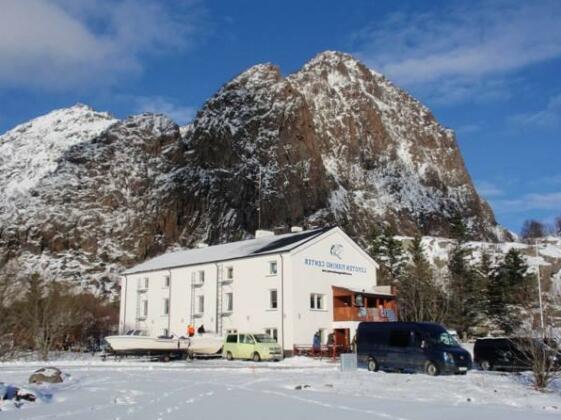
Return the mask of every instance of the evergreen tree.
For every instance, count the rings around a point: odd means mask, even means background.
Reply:
[[[438,322],[442,321],[446,308],[445,297],[441,288],[437,285],[432,268],[425,256],[420,236],[414,238],[410,250],[411,257],[409,262],[405,268],[398,283],[398,300],[400,319],[414,322],[429,321]]]
[[[478,319],[482,321],[489,316],[489,299],[488,297],[489,293],[488,287],[489,288],[490,279],[493,275],[493,269],[491,257],[487,251],[483,247],[480,261],[475,273],[475,288],[474,293],[477,295],[474,303],[475,310],[479,313]]]
[[[450,234],[451,238],[456,239],[458,242],[463,243],[467,241],[468,237],[468,229],[465,223],[461,214],[456,212],[452,217],[450,221]]]
[[[494,322],[507,334],[513,333],[522,323],[521,305],[526,302],[529,290],[529,286],[532,276],[527,273],[528,267],[521,255],[519,251],[513,248],[509,250],[497,267],[488,288],[489,308],[490,315]]]
[[[381,233],[377,230],[373,230],[370,252],[371,257],[380,265],[379,276],[379,284],[392,285],[399,280],[406,263],[406,257],[401,242],[394,238],[396,231],[388,224]]]
[[[457,329],[459,334],[468,334],[470,327],[473,327],[478,316],[477,303],[477,273],[469,263],[468,259],[470,252],[461,241],[458,241],[451,252],[448,263],[449,279],[449,306],[448,323]]]

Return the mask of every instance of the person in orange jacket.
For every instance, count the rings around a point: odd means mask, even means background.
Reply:
[[[189,338],[190,337],[194,336],[195,332],[195,329],[193,325],[191,324],[189,324],[187,330]]]

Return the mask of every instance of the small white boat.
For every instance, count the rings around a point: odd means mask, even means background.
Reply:
[[[205,333],[188,338],[190,341],[190,345],[188,349],[189,353],[193,355],[210,355],[215,354],[220,352],[223,346],[223,337],[211,334]]]
[[[142,354],[164,352],[185,352],[192,355],[214,354],[219,352],[223,344],[223,338],[210,334],[203,334],[190,337],[154,337],[146,336],[142,330],[130,330],[124,335],[109,336],[105,338],[110,347],[110,351],[114,353],[129,354]]]

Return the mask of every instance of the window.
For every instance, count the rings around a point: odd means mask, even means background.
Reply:
[[[164,278],[164,288],[169,288],[170,286],[170,276],[168,275],[167,274]]]
[[[266,328],[265,331],[265,333],[278,342],[278,332],[277,328]]]
[[[310,294],[310,308],[312,309],[319,310],[323,310],[324,308],[324,295],[315,293]]]
[[[272,275],[277,275],[278,271],[278,266],[276,261],[270,261],[269,264],[269,274]]]
[[[165,327],[162,331],[162,335],[165,337],[168,337],[169,335],[169,330],[166,328]]]
[[[248,334],[243,334],[239,335],[239,342],[243,344],[255,344],[255,342],[252,336]]]
[[[164,298],[163,301],[163,315],[169,315],[169,298]]]
[[[234,276],[234,268],[232,267],[227,267],[226,270],[226,279],[228,280],[232,280]]]
[[[149,278],[142,278],[144,279],[140,279],[140,284],[139,288],[142,289],[148,289],[149,285]]]
[[[142,315],[145,319],[147,317],[148,313],[148,299],[147,301],[146,299],[142,301]]]
[[[225,293],[225,297],[226,303],[225,307],[227,312],[232,312],[233,310],[233,293],[231,292],[227,293]]]
[[[198,313],[203,313],[204,311],[204,296],[200,295],[202,296],[198,296]]]
[[[269,309],[278,309],[278,293],[276,289],[273,289],[269,290]]]
[[[229,343],[237,343],[237,338],[238,338],[237,334],[231,334],[227,336],[226,342]]]
[[[409,346],[411,333],[406,330],[394,330],[390,331],[389,338],[389,345],[392,347],[405,347]]]
[[[198,274],[198,280],[200,284],[204,283],[205,279],[205,272],[203,271],[199,271]]]

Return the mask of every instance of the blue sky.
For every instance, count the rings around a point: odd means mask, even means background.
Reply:
[[[294,71],[319,52],[329,49],[348,52],[387,76],[430,107],[441,123],[455,130],[468,169],[481,194],[490,202],[500,223],[517,232],[527,217],[551,222],[561,211],[561,1],[496,1],[492,2],[402,1],[257,1],[57,0],[0,0],[0,132],[56,108],[82,102],[120,117],[145,111],[166,113],[183,125],[191,119],[199,106],[224,83],[251,65],[268,61],[279,65],[285,75]]]

